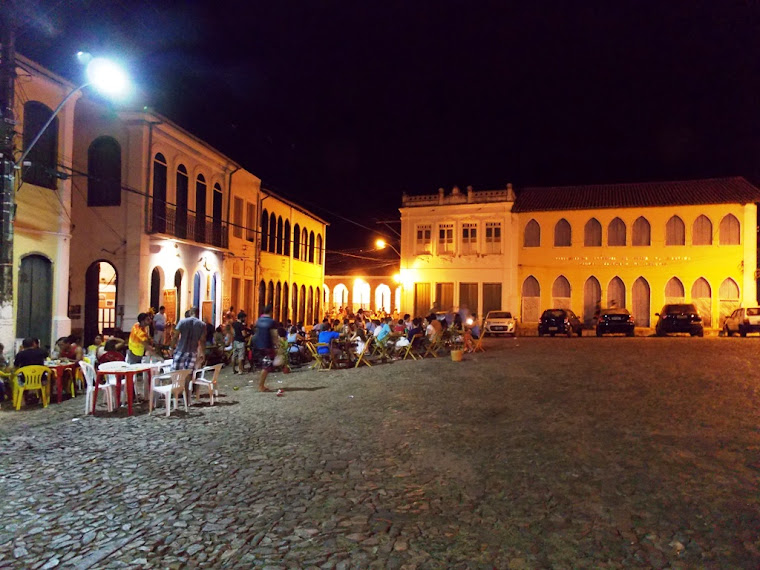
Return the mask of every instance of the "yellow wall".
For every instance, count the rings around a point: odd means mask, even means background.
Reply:
[[[608,306],[608,285],[615,276],[623,280],[626,293],[625,306],[631,309],[633,282],[640,277],[646,279],[650,288],[650,326],[655,326],[656,316],[665,301],[665,285],[674,275],[683,283],[686,302],[692,300],[692,285],[701,277],[709,282],[712,298],[709,318],[713,328],[719,326],[721,314],[729,304],[721,308],[719,290],[725,279],[732,278],[738,286],[740,293],[739,303],[756,304],[754,272],[756,264],[755,241],[756,205],[723,204],[713,205],[643,208],[618,210],[613,209],[518,213],[518,275],[522,307],[522,285],[531,274],[541,286],[540,310],[552,308],[552,286],[557,276],[564,275],[571,284],[570,308],[581,317],[584,311],[584,283],[593,275],[601,284],[601,305]],[[721,219],[731,212],[741,223],[741,245],[719,245],[719,230]],[[702,213],[712,221],[714,244],[706,246],[692,245],[693,223]],[[685,224],[685,246],[665,246],[666,223],[674,215],[678,215]],[[649,220],[651,231],[651,246],[631,246],[633,225],[639,215]],[[607,227],[616,216],[626,224],[627,246],[607,246]],[[602,225],[602,247],[584,247],[584,226],[594,216]],[[561,218],[567,219],[572,229],[572,245],[568,247],[554,247],[554,227]],[[531,219],[535,219],[541,226],[541,247],[524,247],[524,229]]]

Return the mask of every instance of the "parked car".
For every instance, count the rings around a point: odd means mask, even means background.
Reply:
[[[663,336],[669,333],[688,333],[692,336],[703,336],[704,332],[702,320],[694,304],[688,303],[680,303],[676,304],[666,304],[660,312],[655,315],[659,317],[655,330],[657,336]]]
[[[501,334],[516,336],[517,328],[516,319],[512,316],[511,312],[503,311],[489,311],[485,319],[483,331],[486,336],[490,334],[494,335]]]
[[[735,333],[739,333],[743,337],[752,332],[760,332],[760,307],[738,308],[725,320],[723,330],[726,336],[730,336]]]
[[[614,333],[623,333],[627,336],[634,336],[634,318],[626,308],[608,308],[601,311],[599,317],[596,328],[596,334],[599,338],[605,334]]]
[[[569,338],[574,333],[581,337],[583,326],[579,318],[570,309],[550,309],[543,312],[540,319],[538,327],[538,336],[542,336],[546,333],[553,337],[556,334],[566,334]]]

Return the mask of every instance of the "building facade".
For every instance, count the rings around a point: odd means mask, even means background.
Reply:
[[[464,194],[457,187],[447,196],[442,188],[434,195],[410,196],[404,195],[402,199],[400,253],[401,311],[420,316],[434,312],[447,312],[455,308],[463,308],[482,316],[490,310],[507,309],[518,304],[517,273],[517,246],[513,224],[517,221],[511,210],[516,197],[510,185],[502,190],[474,191],[470,186]]]
[[[459,193],[404,197],[402,215],[402,267],[405,307],[414,309],[420,315],[429,295],[434,306],[447,311],[447,305],[479,307],[479,315],[498,308],[513,312],[525,323],[537,322],[543,309],[559,307],[570,308],[590,325],[597,305],[628,307],[640,327],[654,326],[657,311],[667,302],[695,302],[708,328],[720,328],[723,318],[738,306],[757,303],[756,271],[757,263],[757,207],[760,191],[741,177],[658,183],[520,189],[517,194],[499,191],[491,198],[502,207],[476,220],[471,208],[480,193],[468,191],[468,201]],[[493,253],[495,232],[486,233],[501,215],[509,234],[501,233],[502,254]],[[498,283],[498,270],[504,273],[500,307],[494,294],[488,303],[487,283]],[[483,265],[470,252],[474,242],[477,256],[484,256]],[[477,291],[481,293],[477,303],[469,301]]]
[[[73,151],[74,112],[78,94],[67,102],[32,148],[16,178],[13,263],[14,269],[12,314],[0,314],[0,341],[11,351],[18,340],[29,336],[39,338],[43,346],[50,346],[58,337],[70,334],[71,324],[68,315],[68,272],[72,230],[71,200],[73,181],[67,174],[70,170]],[[14,106],[17,132],[21,133],[22,151],[26,150],[58,106],[77,87],[22,56],[17,55]]]

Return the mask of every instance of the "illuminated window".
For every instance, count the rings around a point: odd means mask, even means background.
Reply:
[[[418,225],[416,229],[416,253],[431,253],[431,234],[432,230],[430,225]]]
[[[439,224],[438,250],[438,254],[446,254],[453,253],[454,247],[453,228],[453,224]]]
[[[571,246],[571,227],[569,223],[566,219],[562,218],[556,223],[554,230],[554,247],[567,247]]]
[[[602,228],[600,222],[594,218],[591,218],[586,224],[584,230],[584,246],[589,247],[600,247],[602,244]]]
[[[638,217],[634,223],[632,229],[632,246],[651,246],[651,228],[647,219],[643,217]]]
[[[486,249],[485,253],[496,254],[501,254],[501,222],[486,222],[485,236],[486,242],[485,249]]]
[[[464,255],[477,253],[477,223],[462,223],[462,242],[461,251]]]
[[[694,220],[693,228],[692,245],[712,245],[712,224],[709,218],[703,215],[701,215]]]
[[[727,214],[721,221],[719,231],[719,241],[720,245],[740,245],[740,224],[737,218],[731,214]]]
[[[528,223],[525,227],[524,234],[524,247],[540,247],[540,227],[536,220],[532,219]]]
[[[610,223],[608,227],[608,246],[626,246],[626,225],[621,219],[616,217]]]

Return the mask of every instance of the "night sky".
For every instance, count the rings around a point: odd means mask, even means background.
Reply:
[[[388,235],[377,219],[397,219],[401,193],[435,193],[438,187],[473,185],[476,190],[525,185],[602,183],[740,175],[760,183],[760,8],[756,2],[701,1],[635,2],[425,2],[418,0],[370,2],[273,1],[207,2],[18,0],[26,19],[16,49],[75,82],[82,76],[72,57],[79,50],[122,57],[140,88],[133,105],[149,105],[260,176],[265,186],[302,203],[329,221],[328,246],[331,250],[370,247],[370,230],[345,222],[344,217]]]

